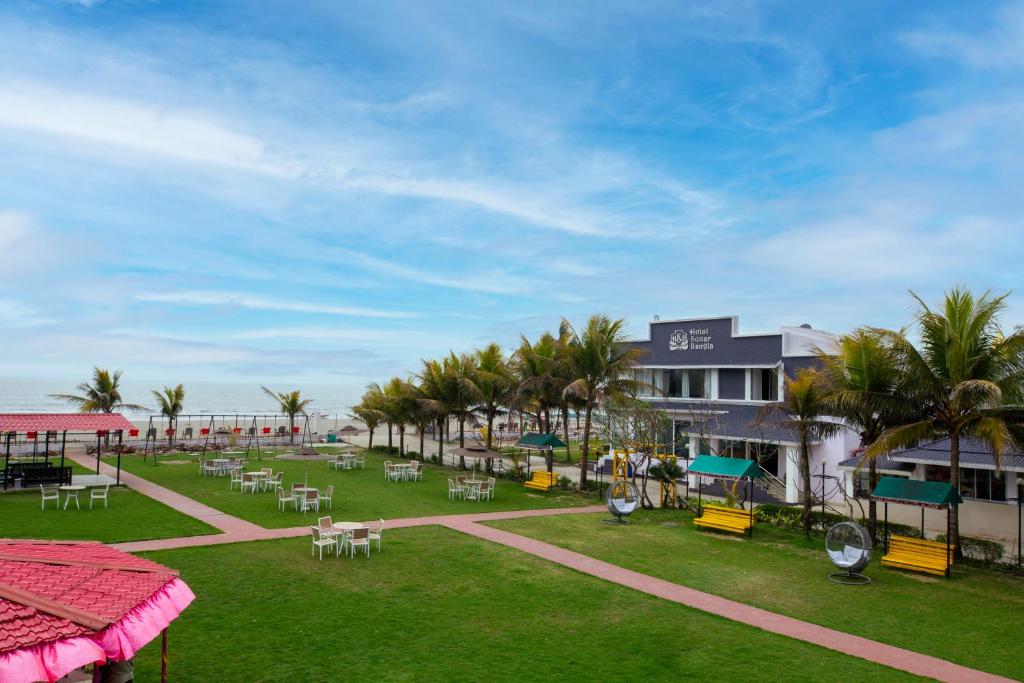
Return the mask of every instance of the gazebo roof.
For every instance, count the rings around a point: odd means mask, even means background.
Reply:
[[[0,432],[44,432],[48,431],[91,432],[102,430],[112,431],[133,429],[134,425],[119,413],[10,413],[4,414],[0,413]]]
[[[707,455],[699,455],[688,467],[689,473],[727,479],[761,478],[763,473],[757,462],[753,460]]]
[[[522,435],[516,445],[521,447],[538,449],[565,448],[566,444],[554,434],[547,434],[531,432]]]
[[[195,598],[193,594],[172,569],[95,542],[32,541],[0,539],[0,671],[18,672],[18,676],[3,680],[20,681],[54,680],[83,665],[98,661],[127,659],[157,635]]]
[[[870,498],[879,501],[900,503],[939,509],[964,502],[950,483],[906,479],[901,477],[886,477],[882,478],[872,492]]]

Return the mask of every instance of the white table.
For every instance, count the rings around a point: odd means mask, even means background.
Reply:
[[[65,491],[66,495],[65,502],[63,508],[66,510],[71,499],[74,498],[76,504],[76,508],[80,509],[78,494],[80,491],[84,491],[87,487],[82,485],[63,485],[59,487],[59,491]]]

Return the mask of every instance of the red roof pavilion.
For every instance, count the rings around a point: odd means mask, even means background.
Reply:
[[[195,597],[174,570],[96,542],[29,541],[0,539],[0,683],[28,683],[34,681],[54,681],[87,664],[128,659],[165,629]]]
[[[80,432],[113,431],[133,429],[134,425],[119,413],[10,413],[0,415],[0,432],[44,432],[48,431],[63,432]]]

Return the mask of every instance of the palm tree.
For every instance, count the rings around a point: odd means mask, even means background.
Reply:
[[[112,373],[108,370],[94,367],[91,382],[81,382],[76,388],[81,395],[65,394],[55,394],[50,397],[70,402],[76,405],[82,412],[109,413],[122,409],[142,411],[147,410],[143,405],[125,403],[120,392],[120,381],[122,374],[122,370],[117,370]],[[109,447],[109,433],[105,437],[105,445]]]
[[[799,442],[799,467],[804,495],[802,520],[806,536],[810,536],[811,520],[810,516],[812,503],[809,442],[823,440],[839,433],[845,427],[842,423],[827,419],[830,412],[825,399],[827,389],[821,373],[817,369],[807,368],[798,371],[795,377],[786,377],[784,395],[781,401],[763,406],[759,411],[756,423],[770,422],[797,433]]]
[[[410,381],[407,386],[411,403],[409,414],[409,419],[416,427],[419,434],[419,459],[425,460],[425,432],[438,421],[438,413],[442,410],[440,402],[430,397],[424,390],[423,385],[416,385]],[[442,453],[443,443],[439,439],[439,461]]]
[[[151,392],[157,402],[161,414],[168,418],[168,445],[173,445],[174,431],[175,425],[178,415],[183,411],[183,403],[185,396],[184,386],[180,384],[175,387],[169,387],[165,386],[162,391],[158,391],[154,390]]]
[[[486,448],[491,449],[493,440],[493,423],[500,407],[505,404],[514,384],[509,365],[499,344],[492,343],[481,349],[477,350],[475,354],[474,382],[480,394],[480,407],[486,420],[487,430],[485,442]]]
[[[869,457],[914,445],[923,440],[948,438],[950,445],[950,483],[960,491],[960,446],[962,437],[971,436],[987,444],[999,465],[1002,454],[1011,442],[1024,445],[1024,409],[1021,404],[1024,393],[1024,331],[1018,330],[1006,336],[1001,329],[998,318],[1005,308],[1006,294],[993,297],[988,290],[978,298],[964,288],[958,287],[946,294],[942,311],[932,311],[917,294],[911,293],[919,305],[916,319],[921,349],[914,346],[901,331],[880,331],[897,353],[918,411],[901,425],[886,429],[867,451]],[[954,505],[951,516],[950,541],[956,548],[957,558],[961,557],[958,510]]]
[[[120,381],[123,370],[117,370],[112,373],[108,370],[93,367],[92,383],[82,382],[76,388],[82,395],[60,394],[51,395],[52,398],[64,400],[77,405],[82,412],[109,413],[122,409],[144,411],[146,407],[136,404],[130,404],[124,402],[120,392]]]
[[[566,360],[557,339],[547,331],[532,344],[523,334],[520,339],[520,345],[515,353],[515,371],[517,382],[516,402],[523,410],[536,416],[539,429],[546,434],[552,432],[551,417],[551,410],[563,401],[563,391],[567,383],[563,380],[568,371],[558,367],[560,363]],[[549,449],[546,453],[546,468],[549,473],[553,471],[553,453]]]
[[[416,408],[414,395],[411,384],[407,381],[394,377],[383,387],[381,392],[384,399],[382,409],[386,416],[389,423],[397,427],[399,435],[399,453],[405,457],[404,437],[406,425],[411,421],[412,414]]]
[[[445,366],[441,361],[433,360],[423,360],[423,370],[418,375],[420,383],[418,388],[422,401],[429,401],[432,413],[437,425],[438,447],[438,460],[443,461],[444,433],[444,428],[450,413],[450,389],[452,385],[445,371]]]
[[[470,416],[473,407],[481,398],[481,391],[474,381],[476,371],[475,360],[472,356],[465,354],[458,355],[453,352],[444,360],[443,367],[450,389],[446,393],[449,398],[448,408],[453,416],[457,419],[459,427],[459,447],[463,449],[465,445],[464,432],[466,419]]]
[[[305,408],[313,401],[310,399],[302,399],[300,389],[285,393],[277,393],[262,385],[263,391],[269,396],[278,402],[280,411],[288,416],[289,420],[289,443],[294,444],[294,425],[296,415],[302,414],[305,415]]]
[[[583,491],[586,486],[588,454],[593,411],[600,401],[617,395],[630,394],[635,391],[636,381],[632,378],[634,365],[644,356],[644,351],[628,346],[623,332],[624,320],[614,320],[602,315],[594,315],[588,321],[582,335],[576,333],[567,321],[563,321],[572,350],[568,358],[573,379],[564,389],[563,394],[572,397],[578,397],[584,401],[584,426],[582,450],[580,464],[580,487]]]
[[[816,353],[826,385],[825,403],[830,414],[844,419],[848,425],[857,430],[860,440],[859,452],[865,452],[887,428],[897,425],[910,414],[912,407],[902,386],[898,355],[882,334],[875,330],[862,328],[839,339],[837,352],[833,354],[817,349]],[[868,527],[872,540],[877,539],[877,507],[874,499],[869,499]],[[876,458],[867,458],[869,489],[873,491],[878,481]]]
[[[369,437],[368,448],[373,448],[373,441],[375,430],[381,423],[386,422],[387,417],[382,409],[383,399],[379,387],[375,384],[369,386],[363,395],[359,404],[353,407],[352,416],[366,425],[369,431]]]

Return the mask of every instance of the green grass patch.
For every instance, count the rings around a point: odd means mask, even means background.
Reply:
[[[169,630],[169,680],[270,681],[291,680],[468,681],[490,680],[571,681],[648,680],[903,680],[911,678],[893,670],[710,615],[617,586],[524,554],[438,527],[385,531],[383,552],[356,558],[311,559],[308,539],[297,539],[146,553],[152,559],[178,569],[198,598]],[[136,680],[157,680],[159,671],[159,638],[137,657]]]
[[[1016,678],[1024,671],[1024,652],[1011,634],[1024,634],[1024,579],[966,566],[956,567],[950,580],[880,567],[878,549],[866,573],[874,583],[864,587],[841,586],[828,581],[827,575],[835,569],[825,555],[823,538],[806,539],[799,533],[764,525],[756,526],[753,538],[745,541],[733,535],[696,531],[690,515],[675,511],[640,511],[631,517],[629,526],[605,526],[598,521],[605,515],[576,515],[495,522],[496,527],[548,542],[634,570],[793,617],[942,658],[985,671]],[[679,524],[672,529],[661,525],[667,521]]]
[[[265,454],[261,463],[251,459],[246,469],[258,469],[262,466],[284,471],[286,488],[293,482],[305,482],[322,490],[334,483],[333,508],[327,511],[337,520],[361,520],[524,509],[577,506],[596,503],[596,499],[564,491],[538,492],[527,490],[522,484],[499,479],[494,500],[484,502],[448,500],[447,479],[454,478],[457,472],[448,468],[426,465],[423,480],[416,482],[390,482],[385,480],[383,462],[408,462],[395,457],[388,458],[368,453],[366,469],[339,471],[328,468],[326,461],[303,462],[276,460]],[[275,492],[241,494],[237,488],[231,491],[228,477],[208,477],[200,475],[196,464],[184,454],[166,456],[156,465],[136,457],[126,457],[121,460],[124,469],[222,511],[268,528],[290,527],[304,524],[302,513],[279,510]],[[187,464],[170,464],[185,459]]]
[[[68,510],[63,509],[64,493],[61,493],[61,509],[56,509],[53,502],[49,501],[45,510],[40,509],[40,490],[0,494],[0,536],[11,538],[26,538],[64,540],[96,540],[110,543],[220,533],[216,529],[125,487],[118,488],[112,487],[109,493],[109,507],[104,509],[101,502],[92,510],[88,509],[89,490],[79,492],[81,509],[75,509],[73,500]]]

